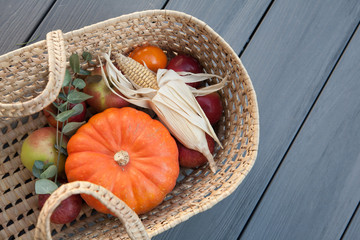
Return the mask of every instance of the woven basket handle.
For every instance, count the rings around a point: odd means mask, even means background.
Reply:
[[[10,103],[0,103],[0,117],[21,117],[33,114],[40,111],[44,108],[50,104],[55,100],[59,93],[64,79],[66,67],[66,59],[65,44],[62,31],[60,30],[49,32],[46,36],[46,41],[48,56],[48,70],[49,72],[47,85],[39,95],[29,100],[25,101],[21,101]]]
[[[121,221],[123,223],[128,234],[131,239],[150,239],[146,231],[144,226],[136,213],[131,209],[121,200],[108,190],[100,186],[84,181],[77,181],[61,185],[55,192],[54,191],[45,203],[40,213],[35,231],[35,239],[42,240],[46,239],[51,240],[50,218],[57,206],[65,199],[74,194],[88,194],[96,198],[103,204],[107,206],[109,210],[117,216]]]

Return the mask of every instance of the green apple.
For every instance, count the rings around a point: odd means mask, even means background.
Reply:
[[[90,76],[85,79],[86,85],[83,92],[89,95],[94,96],[85,102],[90,106],[97,112],[101,112],[108,108],[115,107],[119,108],[124,107],[129,105],[129,103],[111,91],[102,78],[101,68],[97,67],[92,71]],[[117,90],[115,91],[120,94]]]
[[[53,127],[43,127],[32,132],[24,141],[22,145],[20,156],[22,162],[25,167],[31,171],[36,160],[44,161],[44,164],[52,163],[57,164],[58,155],[58,151],[55,147],[57,130]],[[60,155],[58,170],[59,175],[63,175],[66,157],[62,152]],[[68,140],[65,136],[63,136],[62,147],[66,148]],[[59,137],[60,139],[60,132]]]

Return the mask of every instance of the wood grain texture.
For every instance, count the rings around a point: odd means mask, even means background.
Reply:
[[[277,0],[272,6],[262,22],[242,56],[242,60],[252,79],[258,99],[260,115],[260,141],[258,158],[253,168],[235,193],[206,212],[197,215],[176,227],[158,236],[153,239],[235,239],[242,230],[276,170],[311,106],[331,71],[357,24],[360,12],[360,3],[355,0],[344,3],[333,0],[321,1],[293,1]],[[206,23],[209,19],[203,19]]]
[[[205,22],[219,34],[233,48],[235,52],[240,53],[263,15],[271,2],[271,0],[259,0],[255,1],[249,0],[225,0],[227,1],[219,0],[210,1],[208,0],[200,0],[196,1],[190,0],[184,0],[182,1],[171,1],[166,5],[166,9],[182,11],[196,17]]]
[[[18,44],[24,43],[29,37],[36,28],[39,23],[47,12],[50,7],[54,1],[52,0],[30,0],[26,1],[18,0],[14,0],[8,1],[4,0],[0,0],[0,55],[4,54],[8,52],[16,49],[20,47]]]
[[[360,70],[359,66],[360,60],[360,31],[357,31],[319,98],[290,150],[250,222],[243,235],[243,239],[322,239],[326,240],[339,239],[358,204],[360,197],[359,179],[360,165],[360,104],[359,100],[360,84]],[[358,239],[358,234],[352,238],[349,234],[350,239]]]
[[[96,23],[125,14],[148,9],[160,9],[165,4],[166,0],[157,0],[147,1],[135,0],[131,1],[127,0],[106,0],[102,1],[96,0],[79,0],[75,1],[57,0],[48,15],[40,25],[34,34],[34,36],[40,36],[39,40],[45,39],[46,33],[55,30],[60,29],[65,33],[74,30]]]

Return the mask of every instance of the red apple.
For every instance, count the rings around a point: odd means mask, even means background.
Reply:
[[[76,219],[79,214],[81,210],[82,204],[82,198],[78,195],[71,195],[71,196],[62,201],[52,214],[50,218],[50,222],[57,224],[64,224],[69,223]],[[41,210],[46,201],[50,196],[50,194],[39,194],[38,197],[38,206],[40,210]]]
[[[129,105],[129,103],[120,97],[115,94],[109,89],[105,83],[102,78],[101,68],[97,66],[91,73],[91,75],[86,78],[86,85],[83,92],[94,97],[87,100],[87,104],[93,108],[97,112],[101,112],[108,108],[113,107],[121,108]],[[116,92],[120,93],[116,89]]]
[[[169,65],[168,63],[167,69],[171,69],[175,71],[176,72],[185,72],[198,73],[202,73],[203,69],[199,63],[196,59],[190,56],[182,54],[179,54],[170,60]],[[193,83],[186,83],[189,85],[195,88],[199,87],[201,84],[201,82],[195,82]]]
[[[48,105],[43,111],[44,115],[46,118],[48,123],[52,126],[56,128],[57,126],[57,122],[53,116],[48,112],[50,112],[56,115],[57,115],[57,111],[56,107],[52,104]],[[68,120],[68,122],[81,122],[85,120],[86,116],[86,103],[84,102],[79,103],[82,104],[84,110],[79,114],[71,117]],[[69,103],[68,106],[69,109],[72,109],[76,104]],[[63,126],[63,122],[59,122],[59,130],[61,130]],[[64,101],[60,100],[57,100],[57,102],[61,104]]]
[[[214,92],[207,95],[201,96],[197,96],[196,99],[203,110],[209,121],[212,125],[213,125],[218,122],[222,115],[223,109],[223,108],[220,96],[217,92]]]
[[[188,168],[196,168],[205,164],[207,161],[206,157],[201,153],[195,150],[190,149],[186,147],[181,143],[177,141],[178,148],[179,154],[179,162],[180,166]],[[210,152],[213,153],[214,151],[215,145],[215,141],[210,136],[206,134],[206,138]]]
[[[55,148],[57,130],[52,127],[45,127],[34,131],[25,139],[22,145],[20,156],[20,158],[24,166],[31,171],[36,160],[43,161],[45,164],[50,163],[54,163],[56,166],[58,156],[58,152]],[[66,155],[60,154],[59,166],[58,171],[59,174],[64,174],[64,170]],[[68,140],[66,136],[63,136],[62,146],[66,148]]]

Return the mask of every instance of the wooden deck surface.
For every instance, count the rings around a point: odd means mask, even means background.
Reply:
[[[276,240],[305,239],[325,240],[340,239],[360,239],[360,28],[360,0],[354,0],[191,0],[104,0],[80,0],[76,1],[56,0],[0,0],[0,54],[19,48],[22,42],[43,40],[47,32],[57,29],[67,32],[107,19],[136,11],[151,9],[169,9],[181,11],[194,16],[205,22],[224,38],[239,55],[251,78],[258,98],[260,118],[260,141],[258,157],[252,170],[235,192],[212,208],[153,238],[157,240],[170,239],[188,240],[239,239],[272,239]]]

